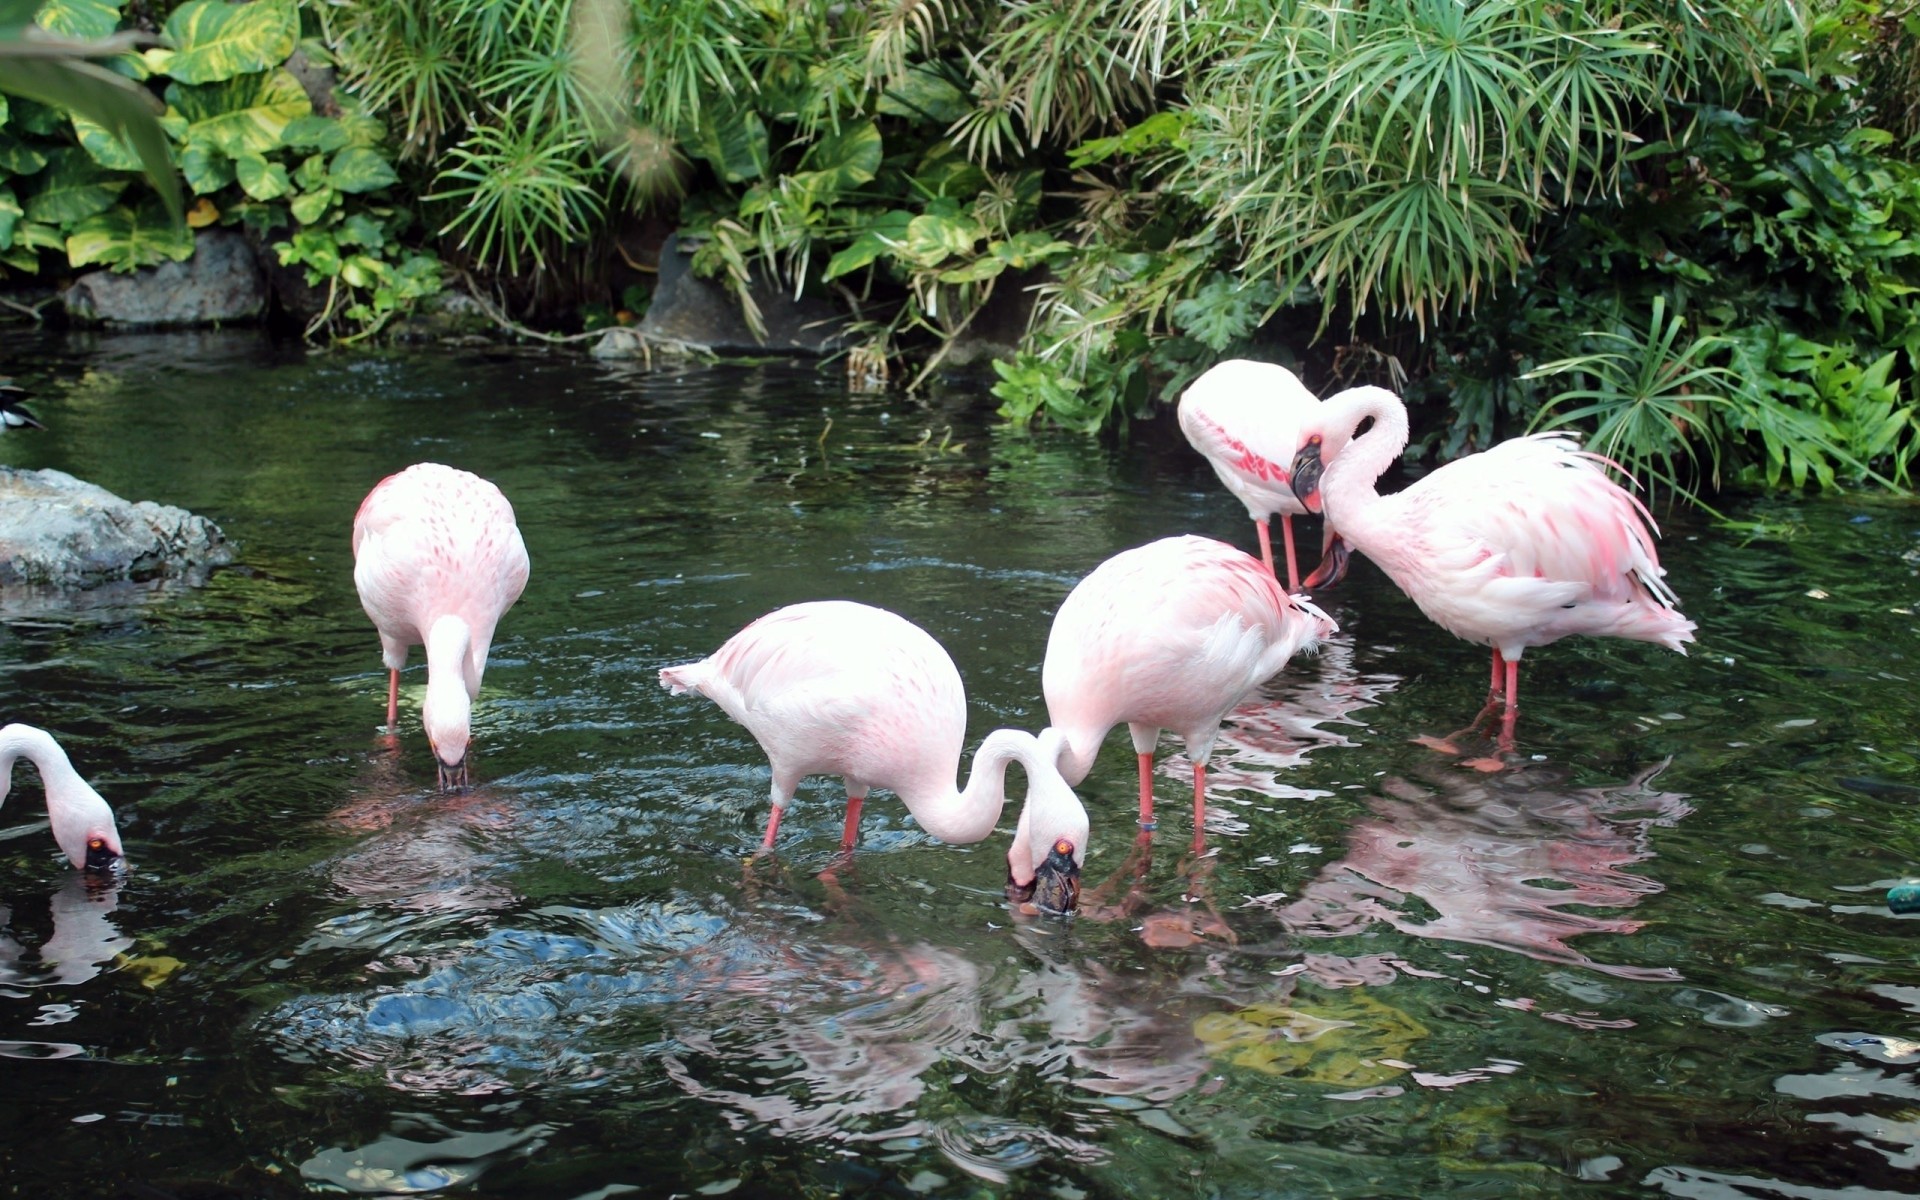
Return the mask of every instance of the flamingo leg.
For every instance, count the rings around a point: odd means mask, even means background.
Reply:
[[[1291,524],[1291,514],[1282,514],[1281,519],[1283,538],[1288,570],[1288,592],[1293,593],[1299,592],[1301,587],[1297,565],[1294,536]]]
[[[1505,669],[1507,664],[1500,650],[1496,647],[1492,651],[1491,674],[1489,698],[1495,698],[1503,696],[1506,682]]]
[[[779,804],[772,807],[762,844],[762,850],[771,850],[774,846],[778,829],[784,809]]]
[[[1152,753],[1137,753],[1139,781],[1139,824],[1142,829],[1151,830],[1156,827],[1153,812],[1153,799],[1151,787],[1152,765]]]
[[[1519,661],[1513,660],[1505,663],[1505,703],[1498,746],[1502,753],[1513,753],[1518,712],[1517,702]]]
[[[391,669],[390,673],[386,720],[388,732],[397,732],[397,704],[399,673],[398,669]]]
[[[850,790],[848,797],[848,802],[840,850],[844,854],[851,854],[858,842],[860,818],[864,800],[864,795],[855,796]]]
[[[1194,783],[1194,815],[1193,819],[1194,833],[1193,853],[1197,855],[1204,853],[1206,847],[1205,838],[1205,816],[1206,810],[1205,795],[1206,767],[1204,761],[1195,761],[1193,765]]]
[[[1256,524],[1262,559],[1270,573],[1274,571],[1275,563],[1271,545],[1269,523],[1264,519],[1256,519]]]

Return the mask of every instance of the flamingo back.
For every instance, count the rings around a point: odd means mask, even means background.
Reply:
[[[1290,370],[1277,364],[1238,359],[1218,363],[1193,382],[1183,393],[1178,406],[1178,421],[1189,443],[1207,459],[1225,487],[1244,504],[1253,520],[1260,521],[1275,513],[1299,515],[1308,511],[1291,490],[1290,469],[1303,426],[1320,406],[1318,400]]]
[[[770,758],[777,784],[815,774],[841,775],[853,787],[883,787],[905,798],[952,792],[961,754],[966,716],[964,689],[956,667],[938,642],[912,622],[885,610],[849,601],[821,601],[788,606],[755,620],[704,661],[661,670],[661,682],[672,691],[700,691],[751,732]]]

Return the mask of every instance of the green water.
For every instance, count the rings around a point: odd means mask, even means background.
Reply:
[[[1741,506],[1788,536],[1748,541],[1678,515],[1662,554],[1701,640],[1688,659],[1649,646],[1570,641],[1527,656],[1518,769],[1488,777],[1410,741],[1465,724],[1485,692],[1485,654],[1434,629],[1367,564],[1326,599],[1344,633],[1240,714],[1216,754],[1209,856],[1192,859],[1183,762],[1164,746],[1159,841],[1136,845],[1131,747],[1116,734],[1081,791],[1094,820],[1086,914],[1069,925],[1018,916],[1001,895],[1006,837],[965,848],[932,843],[886,795],[869,802],[856,864],[824,878],[840,834],[837,785],[811,780],[786,818],[776,859],[745,865],[765,821],[766,762],[712,704],[659,689],[657,668],[704,655],[757,614],[803,598],[850,597],[901,611],[949,647],[969,687],[970,744],[996,725],[1040,726],[1039,666],[1051,613],[1075,580],[1115,550],[1182,531],[1253,545],[1253,528],[1165,418],[1118,446],[993,428],[978,392],[854,398],[806,367],[700,369],[656,375],[526,351],[311,354],[242,334],[35,340],[0,339],[4,369],[36,387],[49,433],[0,438],[0,462],[52,468],[216,518],[240,551],[203,589],[113,592],[79,609],[0,597],[0,717],[48,727],[118,811],[132,869],[117,890],[94,893],[57,856],[27,767],[0,815],[0,1185],[17,1196],[273,1197],[314,1191],[512,1196],[1504,1196],[1865,1197],[1920,1193],[1920,987],[1911,922],[1884,907],[1888,884],[1920,869],[1915,666],[1920,510],[1884,500]],[[398,749],[380,738],[386,677],[351,583],[350,519],[373,482],[413,460],[449,461],[494,479],[517,506],[533,580],[501,628],[476,715],[473,793],[439,797],[418,717],[422,668],[405,676]]]

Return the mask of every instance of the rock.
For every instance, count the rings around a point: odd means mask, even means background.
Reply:
[[[606,359],[649,358],[649,345],[645,337],[634,328],[622,327],[612,327],[605,330],[589,351],[592,357]]]
[[[0,585],[32,584],[82,589],[111,582],[163,578],[203,578],[209,568],[232,561],[232,553],[222,532],[212,521],[175,507],[144,501],[133,503],[59,470],[20,470],[0,466]]]
[[[651,305],[637,328],[648,340],[684,343],[722,353],[794,353],[821,355],[841,349],[847,339],[848,316],[817,293],[795,301],[790,290],[761,279],[751,292],[768,330],[765,341],[756,339],[732,298],[719,283],[692,275],[690,268],[689,245],[681,235],[669,236],[661,247],[656,289]]]
[[[256,319],[265,311],[268,295],[265,278],[244,236],[231,230],[207,229],[196,233],[194,254],[184,262],[171,262],[125,275],[98,270],[81,276],[62,296],[69,316],[78,321],[132,327],[150,327],[224,323]]]

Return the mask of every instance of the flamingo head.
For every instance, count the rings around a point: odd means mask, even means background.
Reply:
[[[1320,485],[1325,466],[1324,458],[1326,453],[1325,439],[1321,433],[1315,432],[1306,435],[1293,460],[1290,471],[1290,486],[1296,497],[1311,513],[1319,513],[1323,509]]]
[[[114,873],[124,868],[124,852],[112,811],[105,801],[87,785],[81,784],[78,788],[62,789],[57,795],[50,791],[48,807],[50,824],[56,841],[74,868],[93,872]]]
[[[1090,836],[1090,822],[1084,807],[1056,767],[1065,735],[1050,727],[1037,738],[1038,760],[1027,762],[1028,793],[1008,856],[1009,868],[1008,896],[1018,903],[1030,902],[1043,912],[1058,915],[1072,913],[1077,907],[1082,866]]]
[[[431,678],[422,709],[423,726],[436,760],[438,783],[442,790],[451,791],[465,789],[469,783],[467,754],[470,737],[471,702],[463,683],[457,679],[450,681],[450,686],[436,688]]]
[[[1080,890],[1080,865],[1076,858],[1078,849],[1070,839],[1063,837],[1054,840],[1047,856],[1036,868],[1032,889],[1031,900],[1041,911],[1056,914],[1070,913],[1076,909]]]
[[[1347,572],[1351,553],[1349,543],[1328,523],[1325,528],[1322,556],[1319,565],[1301,584],[1303,589],[1313,591],[1332,586],[1342,580]]]

